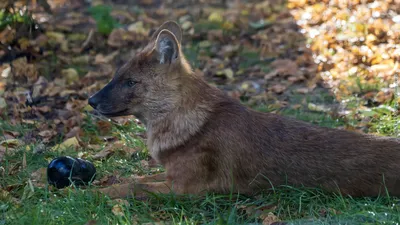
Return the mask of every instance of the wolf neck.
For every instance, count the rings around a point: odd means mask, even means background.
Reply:
[[[212,96],[215,92],[214,88],[207,85],[206,82],[192,74],[191,73],[183,86],[180,94],[181,98],[176,107],[172,110],[160,118],[156,120],[149,121],[147,128],[148,139],[147,144],[150,152],[155,160],[160,161],[160,153],[165,151],[172,150],[184,144],[193,136],[200,131],[202,127],[207,121],[214,105]]]

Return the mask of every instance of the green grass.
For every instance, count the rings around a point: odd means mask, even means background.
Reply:
[[[79,153],[86,153],[88,159],[94,163],[98,171],[97,179],[117,173],[124,178],[132,174],[140,175],[153,173],[157,170],[142,167],[141,160],[149,158],[143,139],[138,138],[135,134],[143,132],[143,128],[133,123],[124,127],[113,125],[109,133],[124,141],[131,147],[144,150],[133,156],[117,152],[106,160],[93,160],[90,156],[96,153],[92,150],[83,148],[77,150],[70,148],[57,151],[47,151],[42,154],[36,154],[22,146],[12,154],[7,154],[1,165],[4,169],[4,176],[0,177],[0,186],[8,192],[0,191],[0,224],[84,224],[88,221],[95,220],[100,224],[140,224],[150,222],[165,221],[176,224],[262,224],[261,216],[271,212],[289,224],[398,224],[400,220],[400,199],[384,196],[377,198],[364,198],[354,199],[350,197],[325,193],[318,189],[296,188],[288,186],[277,187],[271,192],[250,198],[236,194],[226,195],[217,195],[209,194],[205,197],[187,196],[179,197],[172,195],[155,195],[146,200],[128,199],[129,205],[125,205],[85,189],[74,190],[73,186],[59,191],[49,186],[41,187],[33,186],[33,192],[29,185],[30,175],[39,169],[46,167],[50,160],[61,155],[68,155],[77,157]],[[287,110],[277,111],[282,114],[324,126],[334,127],[343,125],[344,121],[333,118],[323,113],[310,112],[305,110]],[[93,142],[93,137],[100,135],[94,119],[89,116],[82,127],[85,132],[84,141]],[[22,134],[29,131],[30,127],[18,126],[12,126],[3,120],[0,124],[0,130],[17,131]],[[27,161],[26,170],[16,169],[20,166],[25,153]],[[113,209],[119,204],[123,212],[120,216],[114,214]],[[257,109],[263,111],[272,111],[276,109],[266,107]],[[90,190],[97,188],[93,186]]]

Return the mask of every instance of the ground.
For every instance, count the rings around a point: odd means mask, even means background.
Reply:
[[[0,224],[280,224],[400,224],[400,199],[389,196],[374,198],[357,198],[325,193],[321,190],[282,186],[260,196],[248,197],[234,194],[225,196],[209,194],[205,197],[164,195],[155,195],[146,200],[126,199],[113,200],[88,190],[126,181],[128,177],[159,173],[164,169],[152,163],[145,145],[145,127],[132,116],[110,120],[95,114],[86,99],[108,82],[117,68],[125,62],[145,45],[150,34],[165,20],[176,20],[184,30],[183,45],[184,53],[197,73],[203,74],[210,84],[215,85],[243,103],[258,110],[297,118],[317,125],[390,136],[398,136],[398,64],[400,49],[400,2],[396,0],[363,1],[311,0],[228,1],[206,0],[199,1],[121,0],[97,0],[89,1],[69,0],[41,0],[37,1],[4,1],[0,6],[0,99]],[[89,188],[73,186],[59,190],[46,183],[46,167],[51,160],[62,155],[85,158],[96,166],[97,174]]]

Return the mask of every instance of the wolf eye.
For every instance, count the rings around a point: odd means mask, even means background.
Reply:
[[[131,87],[135,86],[137,82],[133,81],[134,80],[129,80],[127,83],[128,86]]]

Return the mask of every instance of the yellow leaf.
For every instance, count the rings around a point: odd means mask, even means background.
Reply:
[[[214,22],[222,22],[223,20],[223,18],[220,12],[214,12],[210,14],[208,18],[209,21]]]
[[[276,222],[280,221],[276,215],[275,215],[271,212],[269,212],[263,219],[262,225],[270,225]]]
[[[62,75],[65,76],[68,84],[71,84],[79,80],[79,76],[77,71],[75,69],[71,68],[67,69],[65,69],[61,71]]]
[[[6,139],[8,140],[4,140],[0,142],[0,145],[6,147],[14,148],[20,146],[22,144],[20,140],[16,139]]]
[[[228,77],[229,79],[233,79],[234,73],[232,69],[228,68],[224,70],[224,72],[227,78]]]
[[[224,30],[230,30],[234,28],[234,24],[233,24],[230,22],[224,22],[222,26]]]
[[[141,21],[134,23],[128,26],[128,30],[136,33],[142,34],[146,36],[148,35],[148,30],[144,28],[143,23],[144,22]]]
[[[113,206],[112,209],[112,213],[117,216],[122,216],[126,215],[124,214],[122,206],[119,204],[117,204]]]
[[[83,111],[87,111],[90,112],[94,110],[93,107],[89,106],[91,105],[86,105],[83,109]]]
[[[55,32],[49,31],[50,32],[46,32],[47,37],[56,41],[60,43],[65,41],[65,36],[64,34],[59,32]]]
[[[73,138],[66,139],[64,142],[53,147],[50,149],[53,151],[60,149],[65,149],[69,147],[79,147],[80,145],[78,139],[75,137],[71,137]]]

